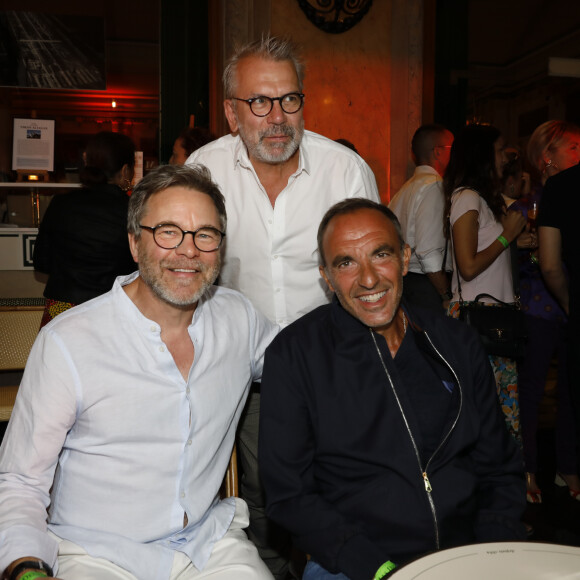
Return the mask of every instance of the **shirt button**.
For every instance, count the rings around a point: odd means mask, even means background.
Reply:
[[[190,438],[187,442],[187,445],[190,446],[192,445],[192,441]]]
[[[185,493],[183,492],[181,492],[180,496],[181,498],[185,498]]]
[[[186,390],[186,393],[189,394],[190,394],[190,390],[189,386]]]
[[[151,332],[156,332],[157,330],[157,328],[155,326],[151,326],[150,328]]]
[[[276,288],[275,291],[277,293],[278,293],[282,290],[280,288]]]
[[[274,260],[278,259],[278,255],[273,255],[273,257],[272,257]]]
[[[160,346],[159,349],[160,352],[165,352],[165,348],[164,346]]]

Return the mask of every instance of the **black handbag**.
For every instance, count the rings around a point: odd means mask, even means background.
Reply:
[[[487,354],[506,357],[514,359],[522,359],[525,355],[527,336],[527,325],[525,315],[521,308],[519,297],[519,274],[517,260],[517,249],[513,242],[510,246],[515,302],[509,303],[503,302],[488,294],[483,293],[476,296],[474,301],[464,302],[462,297],[458,271],[457,273],[460,302],[459,319],[473,327],[479,334]],[[489,305],[480,300],[487,297],[494,300],[496,304]]]

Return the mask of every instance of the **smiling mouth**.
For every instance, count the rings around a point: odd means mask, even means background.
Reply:
[[[386,293],[386,291],[382,291],[374,294],[368,295],[359,296],[358,299],[364,302],[371,303],[373,303],[379,301]]]
[[[174,269],[169,269],[174,272],[192,273],[196,273],[200,270],[194,269],[190,269],[176,268],[172,268]]]

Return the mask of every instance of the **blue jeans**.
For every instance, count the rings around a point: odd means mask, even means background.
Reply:
[[[320,565],[313,561],[309,560],[305,568],[303,575],[302,580],[348,580],[350,579],[341,573],[337,574],[333,574],[324,569]]]

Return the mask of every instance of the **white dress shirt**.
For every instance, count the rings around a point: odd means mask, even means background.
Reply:
[[[249,159],[246,148],[239,136],[227,135],[194,152],[187,160],[187,164],[200,163],[207,166],[226,199],[228,222],[224,261],[220,277],[220,284],[243,292],[261,312],[281,326],[285,326],[316,307],[329,301],[331,295],[319,273],[316,235],[322,217],[331,206],[345,198],[363,197],[380,202],[374,174],[361,157],[349,149],[315,133],[305,131],[299,150],[299,166],[277,198],[274,208]]]
[[[397,216],[401,224],[404,241],[411,247],[412,252],[409,264],[409,272],[424,274],[441,271],[445,249],[445,239],[443,229],[443,219],[445,202],[442,185],[442,178],[435,169],[427,165],[416,166],[413,177],[406,182],[389,203],[389,207]],[[448,257],[445,269],[450,269],[451,262],[448,251]]]
[[[42,329],[31,351],[7,433],[0,454],[0,570],[22,556],[36,556],[55,567],[58,544],[46,533],[48,505],[48,528],[58,536],[82,546],[90,555],[114,562],[142,580],[168,579],[175,549],[185,553],[199,570],[207,563],[214,543],[225,534],[235,513],[235,498],[219,501],[218,492],[228,464],[237,425],[251,382],[261,377],[264,351],[278,329],[256,310],[246,298],[230,289],[213,287],[198,304],[188,331],[195,348],[195,358],[186,382],[161,338],[161,326],[143,316],[122,288],[139,274],[117,278],[112,291],[63,313]],[[184,529],[184,513],[189,523]]]

